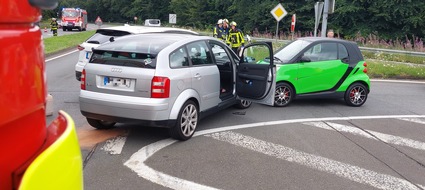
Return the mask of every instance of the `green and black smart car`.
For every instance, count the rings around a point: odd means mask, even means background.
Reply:
[[[367,74],[367,65],[357,45],[353,42],[331,38],[305,37],[307,38],[300,38],[292,42],[275,52],[274,59],[277,67],[275,97],[275,101],[274,105],[280,107],[287,106],[292,100],[306,97],[331,98],[343,98],[348,106],[361,106],[366,102],[370,89],[370,80]]]

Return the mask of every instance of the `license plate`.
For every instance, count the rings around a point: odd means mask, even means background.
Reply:
[[[106,86],[111,87],[126,88],[130,88],[131,84],[131,79],[120,78],[116,77],[112,77],[104,76],[103,85]]]

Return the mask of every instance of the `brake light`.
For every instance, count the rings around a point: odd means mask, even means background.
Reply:
[[[367,63],[365,61],[363,64],[364,67],[367,67]]]
[[[86,75],[85,70],[85,69],[83,69],[81,76],[81,90],[86,90],[86,80],[85,73]]]
[[[170,82],[169,78],[165,77],[160,77],[156,76],[154,77],[153,77],[151,85],[151,98],[168,98],[169,96],[170,86]]]
[[[368,69],[367,71],[367,68],[364,68],[363,71],[365,73],[367,73]]]
[[[80,52],[81,51],[85,49],[83,46],[79,45],[78,44],[77,48]]]

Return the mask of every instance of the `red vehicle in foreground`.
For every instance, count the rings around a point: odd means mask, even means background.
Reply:
[[[0,190],[23,189],[82,189],[83,185],[81,153],[73,121],[69,115],[61,111],[59,116],[46,128],[46,100],[47,94],[45,68],[44,48],[40,29],[35,23],[41,20],[41,9],[53,9],[57,4],[57,0],[0,0],[0,11],[2,15],[0,19],[0,42],[1,46],[0,53],[2,60],[0,67],[0,79],[2,87],[0,94],[0,136],[2,151],[0,158]]]

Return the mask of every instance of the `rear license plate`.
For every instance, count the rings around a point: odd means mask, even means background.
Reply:
[[[103,85],[106,86],[111,87],[126,88],[130,88],[131,86],[131,79],[121,78],[116,77],[112,77],[104,76]]]

